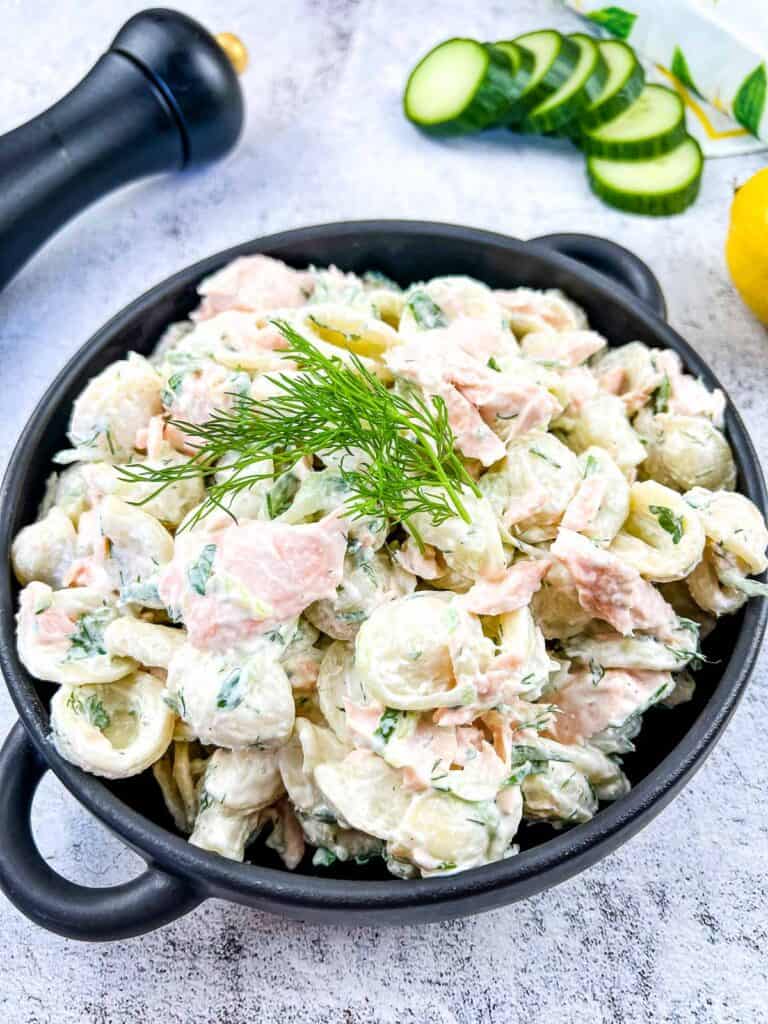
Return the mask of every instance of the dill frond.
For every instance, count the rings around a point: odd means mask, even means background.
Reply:
[[[204,478],[207,498],[187,525],[194,525],[216,508],[228,511],[226,500],[266,479],[276,478],[306,456],[342,455],[339,471],[350,493],[343,509],[351,518],[378,517],[407,524],[413,515],[425,512],[436,525],[456,515],[470,522],[461,494],[464,488],[479,496],[479,490],[454,450],[455,440],[442,398],[426,399],[414,389],[395,391],[388,388],[353,354],[348,364],[337,357],[324,354],[283,320],[274,322],[290,345],[284,354],[298,365],[298,374],[268,377],[278,392],[267,400],[238,396],[232,411],[217,410],[204,424],[170,421],[186,434],[195,452],[187,463],[157,468],[132,465],[120,466],[121,477],[128,481],[158,484],[146,502],[176,481],[192,477]],[[253,468],[267,459],[273,461],[274,473],[259,472]],[[345,469],[343,455],[353,452],[360,456]],[[217,482],[213,476],[224,467],[228,478]]]

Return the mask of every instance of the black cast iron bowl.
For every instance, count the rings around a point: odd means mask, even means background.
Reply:
[[[664,300],[655,278],[641,261],[614,243],[584,235],[558,235],[527,242],[475,229],[423,222],[371,221],[316,226],[262,238],[211,257],[171,277],[128,306],[87,342],[57,377],[35,410],[13,453],[0,494],[0,665],[20,717],[0,753],[0,885],[19,909],[43,927],[76,939],[105,940],[143,933],[180,916],[211,895],[308,921],[353,924],[418,923],[481,912],[518,900],[559,883],[616,849],[659,813],[701,765],[723,731],[745,687],[760,646],[768,615],[764,600],[753,601],[709,638],[707,649],[719,662],[700,673],[694,701],[673,711],[650,711],[636,750],[624,763],[634,786],[628,796],[600,810],[590,822],[559,833],[541,826],[522,829],[520,855],[446,878],[409,881],[389,879],[382,867],[341,866],[314,870],[307,858],[296,873],[286,872],[266,847],[256,845],[243,865],[193,847],[174,832],[151,774],[109,784],[61,760],[49,741],[48,701],[55,688],[31,678],[17,657],[13,622],[18,588],[11,576],[7,554],[17,529],[34,519],[54,453],[63,446],[71,404],[88,379],[131,349],[147,354],[168,322],[184,318],[197,302],[195,287],[200,279],[240,254],[264,252],[298,266],[335,264],[345,270],[377,269],[403,283],[445,274],[469,274],[495,287],[561,288],[587,311],[591,325],[616,344],[635,339],[678,351],[688,369],[712,387],[720,386],[712,371],[664,320]],[[38,784],[48,768],[99,819],[144,859],[147,868],[131,882],[107,888],[90,888],[70,883],[52,870],[38,852],[30,828],[30,807]],[[766,492],[758,459],[741,420],[729,402],[725,427],[739,468],[739,488],[766,513]]]

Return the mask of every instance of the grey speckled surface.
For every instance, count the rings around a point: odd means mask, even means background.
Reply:
[[[450,145],[420,139],[400,118],[399,93],[408,67],[431,43],[455,33],[504,38],[546,24],[577,25],[553,0],[475,3],[445,0],[423,5],[403,0],[218,0],[187,0],[184,7],[214,28],[240,31],[256,56],[248,76],[249,121],[243,144],[223,164],[206,171],[133,187],[92,210],[56,239],[0,297],[0,371],[7,395],[0,410],[0,456],[3,460],[52,373],[104,320],[152,283],[205,254],[265,232],[333,219],[378,216],[421,217],[474,224],[525,237],[558,230],[588,231],[616,238],[648,260],[664,284],[673,324],[709,359],[746,419],[763,459],[768,455],[765,414],[768,335],[744,310],[726,279],[722,248],[732,187],[760,167],[759,156],[709,164],[700,201],[683,217],[661,223],[608,211],[588,194],[579,157],[565,145],[495,136]],[[767,668],[764,658],[724,740],[684,794],[637,838],[587,873],[524,904],[473,919],[407,930],[334,930],[303,926],[213,901],[156,934],[112,946],[82,946],[44,933],[27,923],[0,897],[0,1014],[6,1024],[151,1021],[434,1024],[583,1019],[608,1024],[651,1022],[749,1024],[768,1018],[768,811]],[[0,132],[39,111],[79,78],[124,18],[142,5],[115,0],[3,0]],[[41,789],[34,814],[40,845],[57,871],[88,884],[108,885],[136,873],[140,862],[90,820],[50,778]],[[5,693],[0,696],[0,734],[15,720]]]

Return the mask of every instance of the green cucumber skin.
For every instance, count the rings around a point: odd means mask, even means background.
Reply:
[[[673,126],[664,133],[644,139],[616,141],[599,140],[588,134],[583,134],[579,140],[579,145],[585,155],[626,160],[643,160],[663,155],[675,148],[684,140],[687,134],[684,112],[682,118]]]
[[[587,175],[592,191],[603,201],[613,207],[627,212],[651,216],[670,216],[680,214],[695,201],[699,193],[703,170],[703,155],[697,141],[692,139],[698,152],[698,169],[694,177],[675,190],[662,194],[628,193],[615,188],[594,173],[589,158],[586,162]]]
[[[414,125],[427,134],[435,136],[453,136],[477,133],[492,125],[511,106],[514,81],[511,63],[508,56],[502,51],[491,45],[485,46],[489,61],[483,78],[464,110],[455,117],[439,123],[427,124],[420,122],[409,110],[408,95],[411,79],[421,65],[435,50],[431,51],[416,66],[409,77],[404,94],[403,104],[405,115]],[[451,39],[444,42],[441,46],[458,40]]]
[[[508,124],[514,130],[523,120],[526,114],[563,85],[573,71],[580,53],[578,46],[573,40],[563,35],[560,50],[544,76],[530,91],[524,91],[518,99],[510,113]],[[512,41],[521,49],[526,50],[524,43],[518,42],[518,37]],[[533,57],[533,51],[525,50]]]
[[[634,67],[632,73],[619,90],[609,97],[595,109],[583,111],[574,127],[577,132],[587,131],[596,128],[620,115],[632,105],[643,90],[645,83],[645,72],[641,64],[637,62]]]
[[[507,56],[510,62],[514,75],[510,96],[511,96],[508,108],[492,123],[488,125],[489,128],[508,127],[515,119],[518,100],[525,92],[532,77],[535,65],[534,55],[523,47],[513,43],[509,43],[504,46],[486,42],[485,47],[499,50]],[[505,46],[507,45],[513,45],[519,55],[519,65],[515,68]]]
[[[564,127],[578,118],[580,114],[600,93],[608,77],[608,67],[598,49],[597,55],[590,74],[582,86],[567,100],[550,110],[538,114],[533,111],[526,115],[520,128],[523,132],[538,134],[561,133]],[[579,45],[571,39],[575,46]]]

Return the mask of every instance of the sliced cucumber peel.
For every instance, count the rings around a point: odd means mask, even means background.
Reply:
[[[619,115],[595,128],[583,131],[579,143],[586,154],[616,159],[643,159],[661,155],[677,147],[686,135],[684,105],[677,93],[661,85],[650,84],[645,86],[635,102]]]
[[[595,156],[587,157],[587,172],[592,190],[603,200],[614,207],[630,212],[658,216],[665,216],[679,213],[686,209],[698,196],[703,166],[703,157],[698,142],[687,134],[677,147],[663,155],[643,160],[618,160]]]
[[[645,83],[645,73],[633,50],[625,43],[618,40],[605,40],[597,42],[598,48],[607,66],[608,74],[600,94],[580,113],[578,121],[578,129],[582,131],[593,129],[617,117],[630,107],[639,96]]]
[[[522,130],[538,134],[551,133],[559,130],[578,117],[581,112],[595,100],[602,90],[608,75],[608,68],[595,41],[586,35],[577,33],[569,37],[570,41],[578,47],[579,55],[576,64],[568,78],[558,89],[529,111],[522,123]]]
[[[514,77],[512,88],[510,94],[510,105],[494,125],[499,127],[506,126],[515,121],[518,116],[519,98],[527,91],[535,69],[535,61],[533,53],[509,40],[485,45],[490,45],[506,54],[509,59]]]
[[[569,78],[578,61],[580,54],[579,47],[569,38],[554,30],[543,30],[518,36],[511,44],[530,54],[533,60],[533,68],[525,88],[514,103],[509,115],[509,124],[519,124],[528,112],[561,87]],[[493,45],[503,48],[510,44],[502,42]]]

